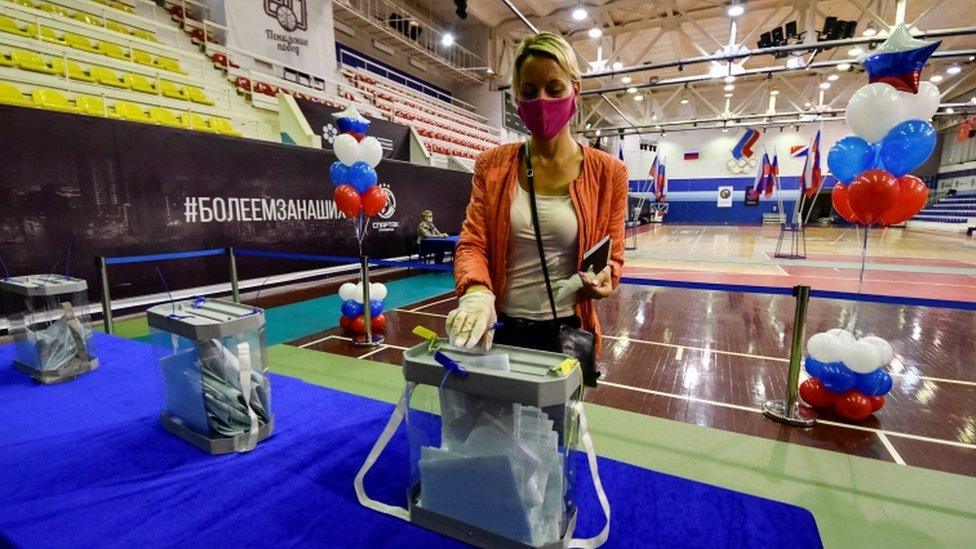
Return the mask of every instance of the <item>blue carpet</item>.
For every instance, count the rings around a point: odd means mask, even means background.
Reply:
[[[458,543],[358,505],[351,481],[392,409],[391,405],[276,375],[272,379],[277,432],[250,454],[211,457],[164,432],[157,417],[162,400],[162,382],[148,345],[96,333],[101,368],[65,385],[38,386],[11,366],[12,347],[0,346],[0,496],[0,543],[26,547],[265,546],[394,547],[453,547]],[[614,511],[609,547],[690,546],[733,547],[821,547],[813,515],[800,508],[651,471],[603,458],[599,466]],[[401,432],[367,478],[367,490],[375,499],[403,504],[407,482],[406,444]],[[579,471],[581,520],[576,535],[593,535],[603,524],[586,471]]]

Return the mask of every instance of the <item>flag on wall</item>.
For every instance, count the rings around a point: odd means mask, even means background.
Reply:
[[[821,132],[818,130],[810,147],[810,152],[804,166],[804,171],[801,177],[801,192],[805,192],[807,199],[813,198],[819,191],[823,183],[823,179],[821,170],[820,145]]]
[[[793,145],[790,149],[790,155],[795,158],[804,157],[808,155],[809,151],[809,147],[806,145]]]
[[[751,158],[755,152],[751,149],[759,139],[761,134],[756,130],[751,128],[747,128],[744,134],[733,148],[732,153],[734,159],[739,160],[743,158]]]
[[[659,164],[656,157],[655,162],[657,167],[654,178],[655,186],[655,196],[658,202],[663,202],[665,201],[667,185],[666,172],[666,168],[664,163],[662,160]]]
[[[700,155],[698,149],[688,150],[684,151],[684,160],[688,161],[689,160],[698,160]]]

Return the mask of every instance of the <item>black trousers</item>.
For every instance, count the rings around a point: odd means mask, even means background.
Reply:
[[[498,313],[498,320],[503,326],[497,329],[494,338],[493,343],[553,352],[563,352],[559,336],[559,327],[564,324],[579,329],[581,325],[580,319],[575,315],[554,320],[540,321],[511,317],[503,313]]]

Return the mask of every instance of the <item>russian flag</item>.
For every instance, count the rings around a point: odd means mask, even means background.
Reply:
[[[699,152],[696,148],[692,150],[688,150],[684,151],[684,160],[695,160],[699,159]]]
[[[771,197],[776,187],[779,172],[778,167],[778,156],[774,154],[772,161],[768,166],[768,170],[765,176],[765,187],[764,185],[765,197]]]
[[[811,145],[808,160],[805,164],[802,179],[805,189],[806,196],[809,200],[818,193],[823,183],[823,178],[820,165],[821,160],[820,153],[820,145],[821,133],[819,129]]]
[[[663,160],[658,167],[655,180],[655,195],[658,202],[664,202],[665,200],[667,184],[666,173],[666,169]]]

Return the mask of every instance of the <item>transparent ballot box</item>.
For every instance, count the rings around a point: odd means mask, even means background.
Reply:
[[[274,418],[271,409],[265,334],[265,315],[262,309],[227,301],[198,298],[193,300],[157,305],[147,311],[150,335],[162,373],[165,396],[165,408],[160,416],[165,430],[212,454],[249,451],[273,432]]]
[[[94,349],[87,291],[87,282],[83,279],[57,274],[44,274],[0,279],[0,290],[3,296],[3,309],[9,321],[9,334],[15,346],[14,365],[40,383],[57,383],[72,379],[97,367],[98,361]]]
[[[572,490],[574,477],[571,456],[577,441],[579,418],[574,405],[581,396],[581,371],[576,362],[565,355],[497,345],[488,355],[445,345],[434,353],[424,343],[405,352],[403,372],[408,385],[417,384],[408,399],[406,416],[410,455],[410,488],[408,496],[410,522],[472,544],[490,547],[564,547],[572,537],[577,516]]]

